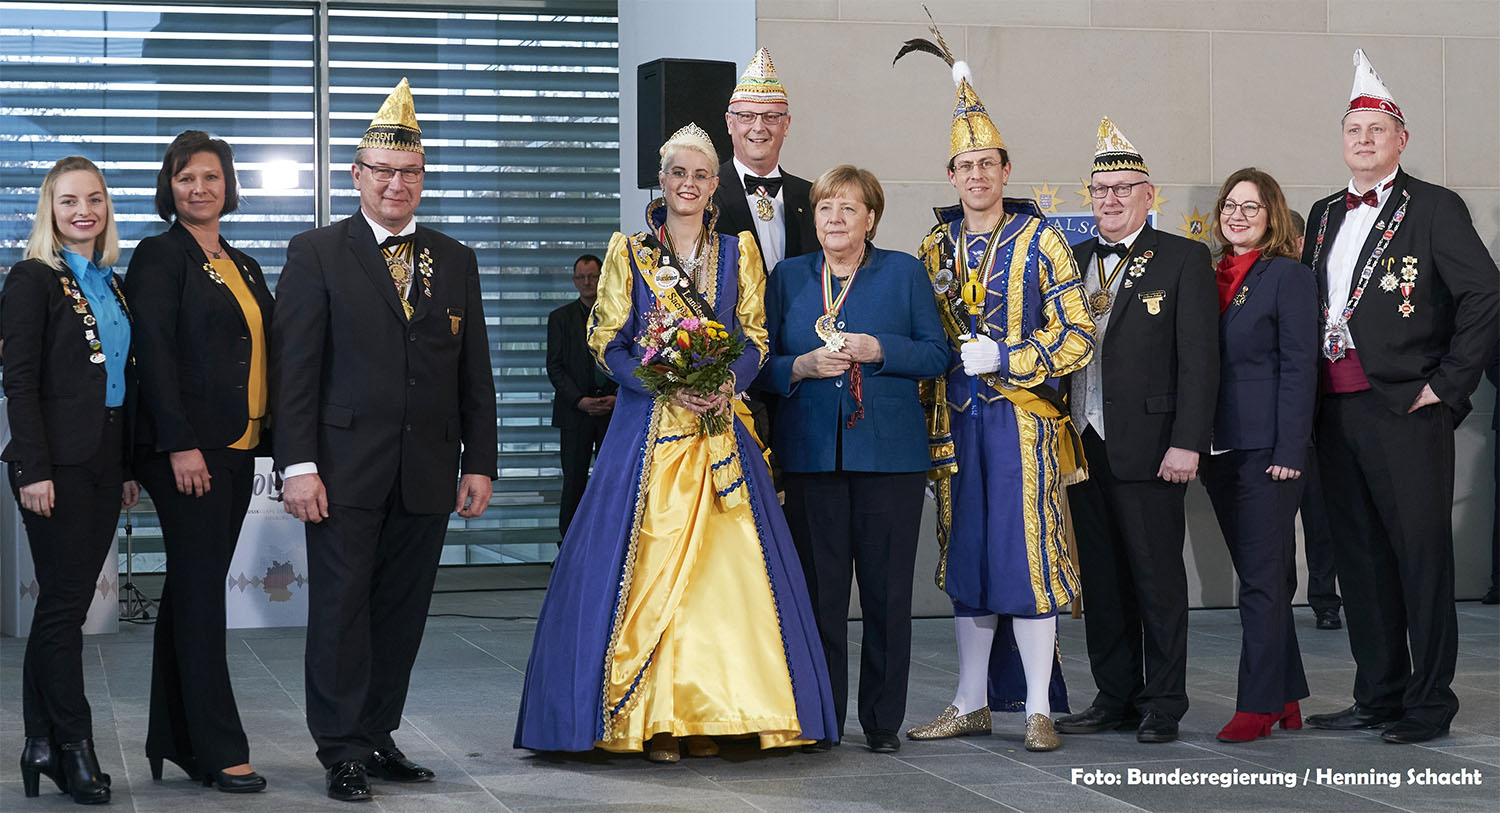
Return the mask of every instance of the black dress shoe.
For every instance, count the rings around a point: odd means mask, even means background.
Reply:
[[[1484,595],[1481,600],[1481,604],[1491,605],[1500,604],[1500,586],[1492,585]]]
[[[1400,718],[1399,714],[1387,714],[1367,709],[1356,703],[1345,709],[1335,713],[1311,715],[1304,718],[1306,724],[1313,728],[1328,730],[1354,730],[1376,728],[1395,722]]]
[[[1160,711],[1149,711],[1142,718],[1137,729],[1137,741],[1143,743],[1164,743],[1178,740],[1179,728],[1178,721]]]
[[[327,795],[334,800],[352,802],[362,802],[372,800],[372,795],[364,763],[357,760],[350,760],[337,763],[329,768],[326,773],[327,783]]]
[[[1095,705],[1089,707],[1082,712],[1057,718],[1054,722],[1056,732],[1068,734],[1090,734],[1114,730],[1134,730],[1140,722],[1140,716],[1119,711],[1112,711]]]
[[[891,731],[873,731],[866,734],[868,748],[875,753],[894,753],[899,751],[901,746],[900,740],[896,733]]]
[[[1316,628],[1320,630],[1338,630],[1342,628],[1342,622],[1338,610],[1333,609],[1316,611]]]
[[[182,757],[148,756],[148,760],[153,780],[161,780],[163,776],[164,761],[173,763],[183,770],[191,780],[198,781],[204,778],[196,763],[196,759],[192,756]]]
[[[27,737],[20,760],[20,767],[23,780],[24,794],[28,799],[39,796],[40,777],[44,775],[52,779],[57,786],[60,792],[67,793],[65,778],[58,763],[59,754],[48,737]]]
[[[220,791],[228,793],[250,793],[263,791],[267,786],[266,779],[253,771],[247,774],[229,774],[223,771],[217,771],[211,774],[205,775],[202,781],[205,787],[216,785]]]
[[[370,775],[389,781],[398,782],[431,782],[436,777],[434,772],[409,760],[397,747],[374,749],[369,770]]]
[[[1448,735],[1450,726],[1446,723],[1440,725],[1430,722],[1408,717],[1387,725],[1380,738],[1385,742],[1397,744],[1411,744],[1424,742]]]
[[[64,777],[62,784],[66,784],[67,790],[77,804],[100,804],[110,802],[111,789],[99,767],[92,740],[86,739],[81,741],[59,744],[58,765]]]
[[[806,753],[821,753],[831,751],[839,742],[831,739],[822,739],[801,746],[801,750]]]

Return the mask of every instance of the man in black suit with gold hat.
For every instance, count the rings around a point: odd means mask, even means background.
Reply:
[[[1156,231],[1146,219],[1156,196],[1143,158],[1107,116],[1101,122],[1089,191],[1099,236],[1074,246],[1095,328],[1096,350],[1087,367],[1068,376],[1070,406],[1087,461],[1089,480],[1069,487],[1069,501],[1076,532],[1090,662],[1098,693],[1088,710],[1056,720],[1056,729],[1063,734],[1087,734],[1123,727],[1136,729],[1138,742],[1161,743],[1177,739],[1180,719],[1186,711],[1187,587],[1184,561],[1186,484],[1196,476],[1200,454],[1208,451],[1218,389],[1219,366],[1217,289],[1211,257],[1205,244]]]
[[[283,472],[285,509],[305,523],[310,588],[305,673],[308,724],[327,774],[328,796],[348,802],[370,799],[367,775],[398,782],[432,781],[433,772],[408,760],[394,742],[425,623],[449,514],[477,518],[489,503],[497,456],[495,398],[475,253],[457,241],[417,224],[413,216],[420,199],[426,164],[409,86],[403,78],[379,111],[355,153],[351,170],[361,210],[340,222],[293,237],[277,291],[278,307],[272,327],[276,426],[275,463]]]
[[[1474,228],[1466,206],[1456,192],[1410,177],[1399,165],[1409,137],[1401,111],[1361,50],[1354,53],[1355,83],[1342,122],[1344,159],[1353,176],[1347,188],[1312,206],[1302,261],[1314,270],[1323,300],[1321,391],[1316,443],[1356,672],[1350,708],[1306,718],[1311,727],[1340,730],[1384,727],[1383,741],[1415,744],[1446,735],[1459,704],[1451,685],[1456,669],[1457,643],[1451,510],[1454,496],[1454,427],[1471,409],[1469,398],[1497,347],[1497,267]]]

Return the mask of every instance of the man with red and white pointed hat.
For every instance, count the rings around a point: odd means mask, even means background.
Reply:
[[[1363,53],[1356,50],[1353,92],[1341,122],[1344,159],[1352,174],[1348,188],[1315,203],[1309,214],[1303,262],[1315,270],[1323,300],[1321,402],[1317,426],[1317,447],[1356,670],[1352,707],[1306,718],[1311,727],[1340,730],[1385,727],[1381,738],[1392,743],[1419,743],[1445,735],[1460,703],[1451,688],[1458,653],[1451,510],[1454,484],[1454,427],[1471,409],[1469,398],[1497,345],[1497,267],[1477,233],[1463,200],[1453,191],[1409,176],[1399,164],[1410,137],[1402,111]]]

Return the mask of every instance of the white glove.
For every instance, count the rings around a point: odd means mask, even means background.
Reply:
[[[992,339],[984,335],[969,337],[961,346],[961,355],[964,365],[966,375],[975,376],[992,373],[1000,369],[1002,363],[1000,346]]]

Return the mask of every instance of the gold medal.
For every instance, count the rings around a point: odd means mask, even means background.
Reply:
[[[1096,318],[1106,315],[1110,310],[1114,296],[1107,290],[1100,290],[1091,294],[1088,301],[1091,314]]]
[[[757,216],[761,221],[770,222],[774,217],[774,206],[769,198],[758,193],[756,204],[756,212]]]

